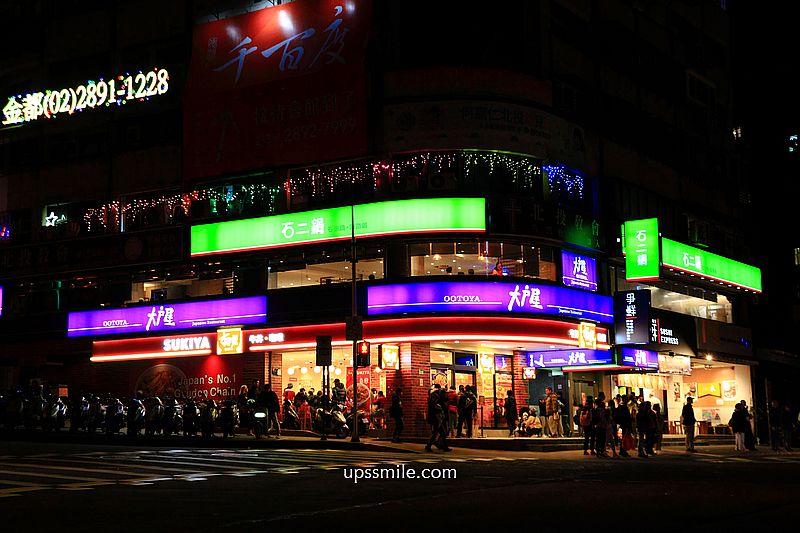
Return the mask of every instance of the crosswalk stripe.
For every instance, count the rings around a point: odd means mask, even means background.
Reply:
[[[0,470],[0,474],[24,476],[42,477],[46,478],[61,479],[71,479],[81,481],[93,482],[104,481],[103,479],[83,477],[79,476],[71,476],[50,474],[39,472],[12,471],[6,470]]]
[[[45,486],[35,486],[33,487],[20,487],[5,489],[0,489],[0,498],[5,497],[9,497],[16,496],[20,493],[22,493],[48,489],[51,487]]]
[[[142,472],[135,472],[118,470],[102,469],[94,468],[74,467],[51,465],[41,465],[26,463],[16,463],[13,465],[6,465],[9,466],[17,466],[29,468],[50,469],[55,470],[72,471],[96,473],[107,474],[122,476],[141,476]]]
[[[136,465],[132,465],[128,463],[110,462],[102,461],[102,466],[107,466],[111,467],[115,466],[126,467],[134,467],[138,469],[184,472],[193,472],[196,471],[192,469],[172,468],[158,466]],[[72,464],[90,464],[97,465],[99,459],[64,459],[48,458],[48,461],[66,462]]]

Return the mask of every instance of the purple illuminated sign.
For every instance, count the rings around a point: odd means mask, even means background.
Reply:
[[[597,291],[598,287],[597,280],[596,259],[564,250],[562,252],[562,276],[563,284],[569,287],[574,287],[593,291]]]
[[[659,368],[659,364],[658,353],[654,351],[637,348],[627,347],[621,347],[621,363],[623,366],[627,366],[658,370]]]
[[[600,322],[611,322],[613,318],[613,305],[610,297],[554,286],[512,282],[429,282],[372,286],[367,289],[367,315],[406,313],[442,312],[517,313],[545,314],[592,320]]]
[[[602,365],[606,365],[613,364],[613,353],[609,351],[582,349],[573,349],[571,350],[560,350],[536,352],[526,352],[526,358],[527,366],[541,368],[555,368],[575,366]]]
[[[95,336],[118,334],[155,332],[249,324],[262,324],[266,322],[267,308],[266,295],[241,298],[168,304],[163,302],[156,305],[68,313],[68,337]]]
[[[2,316],[3,306],[3,288],[4,287],[0,286],[0,316]]]

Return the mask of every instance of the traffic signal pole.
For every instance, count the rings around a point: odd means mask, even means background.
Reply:
[[[351,442],[360,442],[358,427],[358,397],[357,393],[358,389],[358,361],[357,344],[358,340],[354,338],[352,342],[353,379],[352,410]],[[352,320],[355,328],[358,316],[357,309],[356,278],[356,244],[354,214],[354,200],[351,204],[351,292]],[[352,337],[357,337],[361,335],[353,335]]]

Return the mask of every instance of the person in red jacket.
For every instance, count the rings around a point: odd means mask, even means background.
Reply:
[[[456,433],[456,429],[458,417],[458,402],[459,396],[454,385],[451,385],[450,389],[447,394],[448,416],[448,429],[450,437],[454,437]]]

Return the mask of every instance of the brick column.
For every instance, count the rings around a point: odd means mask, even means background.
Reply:
[[[518,408],[530,404],[528,381],[524,379],[522,368],[526,365],[526,356],[524,351],[514,351],[512,358],[513,376],[513,386],[514,392],[517,402]]]
[[[243,372],[244,384],[250,387],[252,382],[255,380],[262,384],[266,383],[267,369],[267,352],[254,352],[252,353],[247,353],[243,355]]]
[[[387,371],[387,394],[390,398],[396,387],[401,387],[403,391],[403,400],[405,427],[405,434],[409,436],[424,436],[429,434],[430,430],[425,419],[427,412],[427,392],[430,386],[430,345],[426,343],[400,343],[400,371]]]

